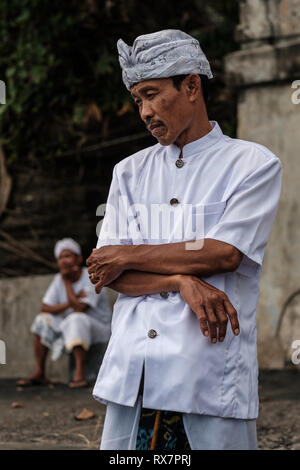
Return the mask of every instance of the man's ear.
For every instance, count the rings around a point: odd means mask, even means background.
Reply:
[[[187,92],[190,99],[190,101],[194,102],[200,94],[201,92],[201,80],[198,74],[189,74],[186,78],[186,82]]]
[[[77,255],[77,263],[80,267],[81,266],[83,259],[81,255]]]

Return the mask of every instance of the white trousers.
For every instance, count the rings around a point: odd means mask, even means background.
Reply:
[[[31,332],[40,336],[42,344],[52,350],[51,358],[55,360],[61,355],[64,349],[70,353],[75,346],[81,346],[87,351],[92,343],[107,342],[110,334],[110,325],[104,325],[89,315],[81,312],[69,313],[66,317],[44,313],[37,315],[31,327]]]
[[[257,450],[256,419],[245,419],[223,418],[215,416],[182,413],[184,428],[192,450]],[[139,394],[134,407],[130,407],[110,402],[107,403],[106,413],[100,448],[100,450],[135,450],[140,417],[142,406],[142,398]]]

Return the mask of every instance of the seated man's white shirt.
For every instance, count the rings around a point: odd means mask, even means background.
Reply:
[[[76,296],[83,290],[86,295],[78,300],[90,306],[85,312],[88,315],[94,318],[104,325],[109,325],[111,321],[111,309],[109,304],[107,290],[105,289],[98,295],[95,291],[94,287],[89,278],[88,269],[83,266],[81,277],[76,282],[72,283],[72,288]],[[68,299],[65,287],[61,274],[57,273],[47,290],[42,300],[43,303],[51,306],[67,302]],[[70,307],[61,313],[58,317],[64,318],[65,317],[74,311],[72,307]]]
[[[70,353],[74,346],[80,345],[87,350],[91,344],[99,342],[108,342],[111,332],[111,317],[112,313],[109,301],[107,289],[103,288],[100,294],[96,294],[93,286],[90,281],[87,268],[83,266],[81,276],[78,281],[72,283],[72,288],[75,294],[79,294],[82,290],[86,295],[79,300],[84,303],[88,304],[89,308],[84,312],[75,312],[71,307],[56,316],[50,313],[41,313],[35,319],[31,328],[32,332],[41,336],[41,340],[44,345],[52,349],[52,359],[55,360],[60,356],[64,348]],[[67,302],[67,292],[61,274],[57,273],[54,277],[42,300],[44,304],[51,305],[56,305]]]
[[[216,121],[209,121],[214,128],[203,137],[183,147],[183,166],[179,169],[175,163],[181,151],[174,145],[164,146],[156,144],[124,159],[115,166],[107,203],[108,203],[97,246],[117,244],[159,244],[208,238],[222,241],[237,247],[244,255],[241,263],[236,271],[201,278],[226,293],[238,313],[241,334],[234,336],[229,321],[224,341],[213,344],[202,334],[196,315],[178,292],[170,292],[166,299],[160,293],[133,297],[119,294],[113,310],[112,335],[93,392],[95,398],[105,404],[109,401],[133,407],[136,402],[143,367],[145,363],[144,388],[142,406],[147,408],[243,419],[255,419],[258,415],[258,374],[256,332],[256,311],[259,292],[259,283],[265,250],[277,209],[280,194],[282,170],[280,160],[267,148],[259,144],[225,136]],[[175,214],[166,230],[160,227],[155,239],[149,233],[149,215],[153,204],[170,208],[173,197],[180,202],[173,208]],[[178,223],[184,204],[192,204],[195,215],[204,221],[201,233],[188,228],[180,234]],[[116,238],[114,229],[116,215],[127,223]],[[141,204],[140,209],[127,213],[126,205]],[[154,338],[148,336],[149,330],[155,330],[157,334]]]

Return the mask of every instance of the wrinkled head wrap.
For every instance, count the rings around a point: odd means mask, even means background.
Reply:
[[[64,239],[57,241],[55,245],[54,252],[55,257],[57,260],[60,254],[63,250],[69,250],[78,255],[81,255],[81,250],[80,246],[76,241],[71,238],[64,238]]]
[[[118,39],[117,46],[123,81],[129,91],[132,85],[145,80],[159,78],[166,78],[177,75],[194,73],[207,75],[208,78],[213,78],[209,63],[200,46],[199,41],[188,34],[178,30],[169,29],[153,33],[139,36],[135,40],[132,47],[127,45],[122,39]]]

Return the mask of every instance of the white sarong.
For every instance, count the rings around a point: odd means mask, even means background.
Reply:
[[[108,341],[110,334],[110,325],[104,325],[88,314],[81,312],[77,312],[71,313],[64,317],[59,315],[54,315],[43,312],[36,316],[31,327],[31,332],[40,336],[42,344],[51,349],[51,359],[56,360],[60,357],[63,351],[70,353],[75,346],[81,346],[87,351],[91,344],[102,342],[104,343]]]

